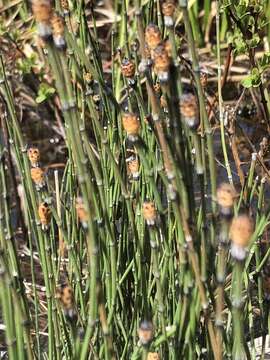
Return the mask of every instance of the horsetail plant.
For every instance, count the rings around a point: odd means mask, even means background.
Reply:
[[[5,338],[3,349],[11,360],[38,359],[103,359],[107,360],[210,359],[252,359],[266,354],[269,323],[269,262],[268,229],[270,214],[268,198],[269,185],[268,154],[269,110],[267,80],[269,60],[269,1],[242,2],[166,0],[162,1],[146,0],[104,2],[65,0],[33,0],[31,4],[33,19],[29,15],[27,4],[3,0],[0,52],[0,339]],[[253,101],[259,115],[246,121],[240,117],[246,96]],[[240,86],[233,82],[235,70],[241,78]],[[262,349],[255,348],[257,337],[262,337]],[[238,95],[226,105],[231,95],[230,86]],[[252,72],[245,76],[241,65]],[[247,55],[243,61],[237,57],[243,54]]]

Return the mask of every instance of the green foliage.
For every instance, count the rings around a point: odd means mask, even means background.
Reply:
[[[263,71],[270,67],[270,52],[266,52],[268,53],[264,53],[262,58],[260,59],[259,59],[258,63],[260,67],[261,71]]]
[[[241,81],[242,85],[246,88],[257,87],[261,84],[261,76],[260,72],[258,68],[253,68],[250,75],[249,75],[244,79]]]
[[[253,34],[252,38],[247,40],[246,41],[247,46],[249,49],[256,48],[259,44],[261,39],[260,38],[258,34],[256,33],[254,34]]]
[[[240,30],[236,28],[234,32],[228,32],[227,37],[227,42],[231,44],[232,44],[234,53],[237,57],[237,55],[245,54],[248,48],[246,41],[244,39],[242,34]]]
[[[232,25],[232,30],[227,35],[227,39],[228,43],[232,44],[233,50],[235,56],[239,55],[246,54],[250,57],[253,57],[253,50],[256,50],[262,44],[262,34],[269,22],[264,12],[265,1],[236,1],[232,2],[225,0],[222,5],[222,9],[227,13],[227,16],[231,18]],[[241,83],[245,88],[258,87],[261,85],[261,77],[263,72],[268,66],[269,57],[267,53],[257,65],[254,58],[252,61],[253,67],[250,74],[241,81]],[[254,67],[255,63],[257,67]]]
[[[20,58],[17,62],[17,67],[19,71],[22,75],[30,74],[32,71],[33,67],[37,66],[36,65],[37,59],[37,55],[34,53],[28,57]]]
[[[41,103],[45,101],[51,97],[55,92],[55,88],[52,87],[45,83],[41,83],[39,87],[38,94],[37,98],[36,96],[36,101],[37,103]]]
[[[268,52],[269,53],[265,53],[261,59],[259,59],[258,64],[258,69],[257,67],[252,69],[251,73],[241,81],[241,84],[246,88],[256,87],[260,86],[261,82],[261,77],[265,70],[267,70],[270,66],[270,53]]]
[[[225,0],[221,2],[220,6],[220,10],[221,12],[225,11],[227,7],[231,6],[232,2],[229,0]]]

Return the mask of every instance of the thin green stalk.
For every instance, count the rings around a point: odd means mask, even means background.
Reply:
[[[213,140],[212,132],[211,128],[207,114],[204,101],[204,97],[202,87],[200,81],[200,74],[199,63],[197,57],[192,29],[190,23],[188,13],[187,4],[187,0],[179,0],[179,4],[181,9],[183,13],[184,22],[187,35],[188,39],[188,43],[191,54],[193,71],[197,88],[201,114],[202,116],[207,142],[209,162],[210,176],[211,181],[212,203],[212,209],[215,214],[216,209],[216,205],[214,200],[216,193],[216,169],[214,153]]]

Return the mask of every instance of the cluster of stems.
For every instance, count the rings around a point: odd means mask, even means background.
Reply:
[[[46,174],[43,186],[35,186],[27,150],[33,140],[24,134],[12,82],[2,54],[0,60],[1,127],[0,134],[0,300],[7,352],[10,360],[39,359],[133,359],[149,360],[154,353],[161,359],[188,359],[203,358],[219,360],[229,358],[236,360],[250,358],[254,341],[254,290],[258,291],[260,314],[268,314],[268,306],[264,301],[261,271],[267,263],[270,250],[262,254],[259,245],[269,223],[270,211],[265,205],[265,176],[260,182],[256,176],[257,156],[253,155],[241,192],[231,209],[231,217],[244,209],[256,208],[255,228],[244,261],[233,260],[229,251],[231,218],[224,215],[217,205],[217,166],[213,131],[207,107],[211,102],[201,78],[201,69],[196,46],[203,40],[196,31],[197,6],[189,9],[187,1],[135,1],[115,1],[115,12],[121,12],[120,20],[116,19],[111,36],[111,62],[109,75],[104,69],[98,26],[93,6],[74,1],[71,13],[65,1],[55,1],[55,8],[65,20],[53,23],[63,26],[61,47],[52,35],[43,38],[44,46],[41,51],[56,90],[53,105],[62,129],[66,148],[65,167]],[[233,179],[224,122],[221,63],[221,41],[224,31],[224,20],[221,25],[219,4],[216,0],[216,47],[218,68],[217,105],[219,116],[219,135],[228,182],[233,186]],[[144,32],[150,23],[157,24],[160,35],[159,49],[162,54],[158,70],[156,49],[149,49]],[[183,73],[189,75],[188,91],[197,107],[192,113],[199,117],[191,124],[181,108],[187,91],[182,80]],[[53,216],[45,228],[40,221],[39,205],[45,202]],[[151,324],[151,336],[145,340],[138,338],[141,322]],[[65,284],[70,291],[68,306],[58,293]],[[129,115],[135,121],[133,128],[122,120]],[[210,1],[204,1],[204,12],[210,16]],[[182,21],[183,40],[178,35],[177,22]],[[267,321],[261,319],[260,333],[267,331]],[[47,160],[40,147],[41,165]],[[135,176],[129,163],[136,160]],[[30,274],[23,273],[25,263],[30,269]],[[186,58],[180,55],[182,46],[186,50]],[[125,62],[117,62],[117,52]],[[48,5],[49,1],[35,0],[35,6],[42,1]],[[77,16],[76,30],[72,14]],[[11,204],[15,200],[15,216]],[[9,182],[13,191],[9,195]],[[161,62],[169,59],[167,66]],[[268,113],[263,102],[266,118]]]

